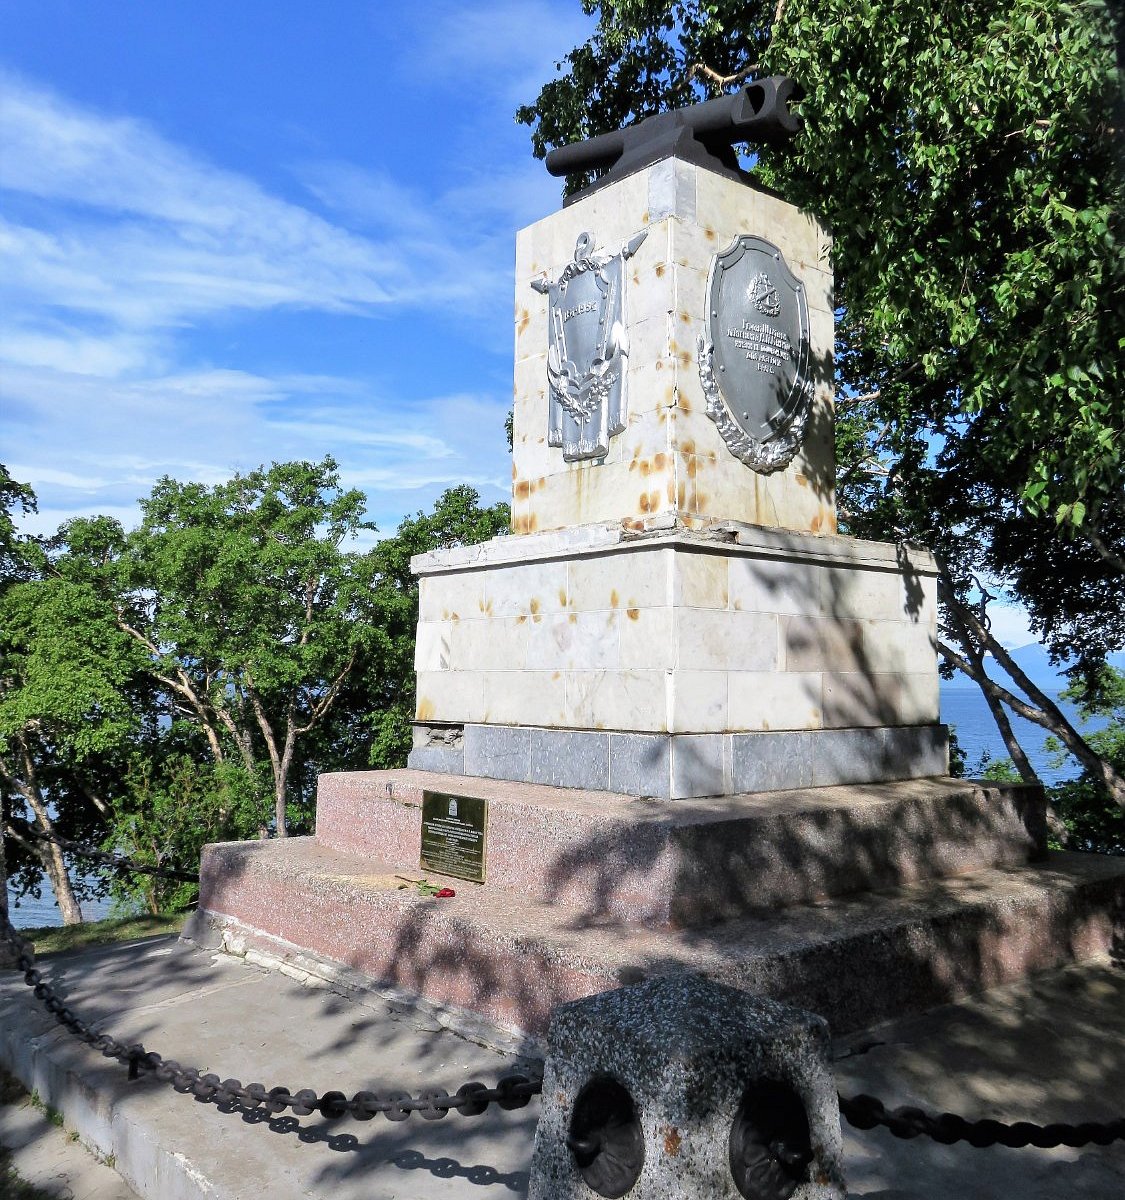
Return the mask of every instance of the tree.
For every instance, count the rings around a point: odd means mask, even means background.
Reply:
[[[12,528],[0,526],[1,547],[16,546],[0,603],[0,779],[42,832],[63,834],[154,866],[191,867],[205,842],[254,836],[271,818],[277,833],[311,824],[317,770],[403,765],[411,741],[417,587],[408,565],[413,554],[494,536],[509,525],[507,505],[480,508],[478,494],[468,487],[449,489],[432,511],[403,521],[398,534],[361,553],[347,544],[365,528],[363,496],[340,488],[333,460],[320,463],[280,463],[212,487],[161,479],[142,505],[143,521],[132,533],[106,517],[70,521],[45,543],[17,539]],[[66,921],[82,919],[59,847],[30,838],[32,825],[5,805],[5,832],[18,848],[20,886],[34,891],[42,869],[48,871]],[[109,872],[103,878],[117,899],[156,909],[190,902],[192,885]]]
[[[107,519],[73,522],[63,531],[69,553],[56,564],[61,572],[90,572],[119,630],[145,658],[147,672],[164,697],[170,720],[191,723],[203,737],[213,764],[240,763],[246,778],[257,778],[263,763],[273,801],[275,833],[285,837],[292,771],[303,741],[330,719],[345,687],[370,673],[377,676],[386,639],[372,616],[373,556],[349,550],[346,543],[373,526],[363,519],[365,502],[361,492],[341,489],[334,460],[275,464],[211,487],[162,478],[142,505],[143,524],[129,535]]]
[[[13,480],[5,466],[0,463],[0,598],[6,595],[8,588],[21,576],[23,568],[15,522],[11,516],[13,509],[18,509],[25,514],[35,510],[35,496],[30,488]],[[8,788],[0,788],[0,936],[8,925],[8,866],[6,849],[9,801]],[[7,941],[0,941],[0,966],[6,965],[16,957],[14,948]]]
[[[54,576],[46,551],[36,539],[17,536],[11,517],[6,514],[0,534],[4,542],[3,585],[0,589],[0,786],[3,790],[3,834],[16,854],[8,869],[24,890],[36,891],[42,870],[48,874],[65,923],[81,921],[79,897],[60,846],[33,835],[96,836],[109,811],[103,790],[140,722],[135,704],[140,662],[86,584]],[[4,471],[5,491],[29,512],[35,501],[29,489],[14,490]]]
[[[999,683],[988,675],[988,653],[1005,663],[982,606],[990,587],[1003,587],[1023,601],[1051,650],[1090,680],[1107,649],[1120,648],[1125,591],[1125,535],[1121,483],[1125,436],[1122,353],[1125,318],[1125,256],[1120,253],[1125,185],[1121,74],[1114,47],[1121,21],[1102,0],[968,0],[957,4],[893,0],[781,0],[776,5],[714,0],[583,0],[600,19],[591,39],[566,57],[567,72],[516,115],[533,128],[535,153],[722,90],[751,74],[788,73],[803,85],[805,130],[789,150],[763,149],[754,169],[764,181],[819,216],[835,233],[839,496],[844,528],[858,536],[928,542],[942,555],[943,648],[947,662],[979,682],[1014,753],[1005,704],[1054,731],[1123,806],[1125,786],[1116,767],[1074,731],[1048,696]]]
[[[1125,855],[1125,810],[1104,805],[1102,781],[1097,773],[1085,770],[1077,779],[1061,783],[1050,789],[1051,800],[1068,834],[1068,844],[1079,849]],[[1066,698],[1077,701],[1082,717],[1100,716],[1108,719],[1106,726],[1088,738],[1102,758],[1112,762],[1120,773],[1125,774],[1125,673],[1103,666],[1095,687],[1089,687],[1083,680],[1068,690]]]
[[[386,641],[386,668],[372,713],[374,733],[370,761],[373,766],[384,768],[404,766],[410,745],[415,702],[414,652],[418,621],[418,584],[410,569],[410,560],[415,555],[479,542],[507,533],[510,527],[510,506],[502,502],[482,509],[477,491],[465,484],[445,490],[430,514],[419,512],[401,523],[396,534],[379,543],[374,550],[377,584],[374,596],[375,611]]]

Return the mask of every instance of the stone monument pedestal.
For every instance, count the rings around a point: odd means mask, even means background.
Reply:
[[[392,983],[528,1032],[544,1031],[553,1006],[644,978],[688,971],[819,1013],[844,1032],[1107,949],[1125,935],[1125,861],[1046,853],[1041,792],[947,779],[947,732],[939,722],[934,561],[925,551],[838,536],[834,499],[830,239],[808,214],[706,167],[668,157],[604,185],[521,234],[518,242],[512,535],[415,558],[420,584],[416,734],[409,770],[322,776],[315,837],[207,847],[193,936],[293,960],[335,979],[344,971]],[[420,869],[424,798],[488,816],[472,834],[482,883]],[[423,875],[456,891],[448,900],[423,896],[407,882]]]
[[[702,530],[657,527],[634,532],[609,524],[517,537],[420,556],[412,564],[420,579],[417,717],[412,768],[673,799],[945,775],[948,736],[938,721],[935,570],[929,554],[854,539],[793,533],[727,521]]]

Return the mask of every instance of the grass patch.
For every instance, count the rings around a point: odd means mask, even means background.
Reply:
[[[156,936],[179,934],[186,920],[188,913],[152,915],[113,918],[67,926],[26,928],[17,931],[32,943],[37,956]]]

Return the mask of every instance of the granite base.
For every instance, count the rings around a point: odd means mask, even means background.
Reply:
[[[945,725],[893,726],[816,730],[698,734],[641,733],[467,724],[462,727],[417,725],[416,744],[408,759],[409,768],[466,776],[671,799],[754,793],[944,776],[948,770],[948,730]]]

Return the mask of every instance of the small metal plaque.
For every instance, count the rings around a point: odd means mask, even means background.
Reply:
[[[624,292],[624,262],[634,254],[648,234],[642,230],[613,254],[595,253],[593,237],[584,231],[577,240],[573,258],[553,283],[544,278],[532,281],[531,287],[550,298],[547,369],[550,392],[548,428],[548,445],[562,448],[564,461],[602,458],[609,452],[609,438],[625,429],[626,407],[624,361],[628,354]]]
[[[792,273],[777,246],[755,235],[742,235],[712,262],[707,291],[707,334],[699,336],[699,370],[709,412],[732,453],[757,472],[770,473],[787,466],[802,442],[813,391],[809,375],[809,318],[804,286]]]
[[[488,803],[486,799],[423,791],[421,848],[420,865],[422,869],[481,883],[485,882]]]

